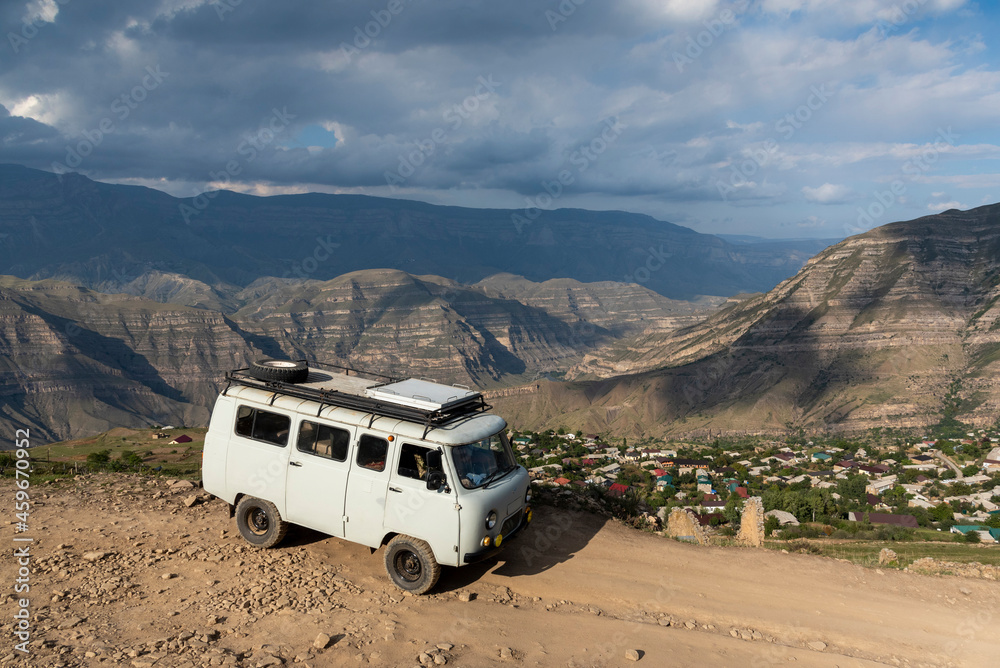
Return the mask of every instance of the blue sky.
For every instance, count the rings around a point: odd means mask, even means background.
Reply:
[[[262,0],[139,0],[86,3],[77,0],[0,1],[0,160],[50,170],[76,170],[98,180],[146,185],[187,197],[215,187],[260,194],[308,192],[363,193],[477,207],[574,207],[637,211],[705,232],[784,237],[843,237],[884,223],[1000,201],[1000,62],[994,45],[1000,29],[996,5],[958,0],[738,0],[513,0],[503,3],[414,0],[267,3]]]

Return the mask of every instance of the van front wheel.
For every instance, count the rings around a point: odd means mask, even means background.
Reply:
[[[278,544],[285,536],[287,529],[287,523],[282,520],[275,506],[270,502],[249,496],[241,498],[236,510],[237,525],[241,534],[245,540],[256,547],[269,548]]]
[[[424,541],[403,535],[397,535],[387,543],[385,554],[385,567],[390,578],[397,587],[415,594],[423,594],[433,588],[440,576],[440,566],[437,562],[429,545]]]

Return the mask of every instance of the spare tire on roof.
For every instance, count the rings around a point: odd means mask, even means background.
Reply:
[[[308,367],[306,361],[296,361],[269,359],[262,359],[251,363],[248,372],[253,378],[264,381],[277,381],[289,383],[302,383],[308,378]]]

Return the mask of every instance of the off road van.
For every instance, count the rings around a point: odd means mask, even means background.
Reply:
[[[527,527],[532,518],[528,473],[516,463],[502,417],[492,414],[480,392],[415,378],[402,380],[333,365],[275,360],[263,360],[226,374],[227,385],[216,401],[204,447],[202,475],[204,490],[227,502],[245,541],[266,549],[280,543],[291,523],[377,549],[383,546],[386,571],[398,588],[424,594],[437,583],[441,566],[458,567],[489,558]]]

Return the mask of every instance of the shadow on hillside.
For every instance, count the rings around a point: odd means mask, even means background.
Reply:
[[[465,588],[475,583],[489,572],[507,578],[534,575],[548,570],[571,559],[582,550],[601,529],[609,519],[585,512],[572,511],[546,506],[536,506],[534,510],[534,519],[527,529],[508,544],[497,556],[479,563],[457,568],[444,569],[435,591],[440,593]]]

